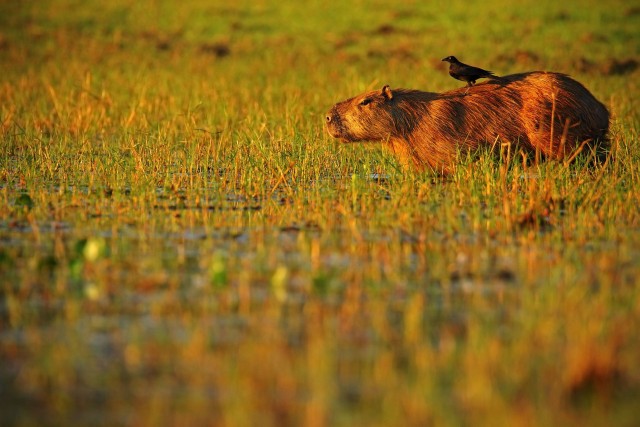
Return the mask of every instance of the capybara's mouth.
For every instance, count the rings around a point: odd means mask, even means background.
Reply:
[[[349,142],[348,134],[345,130],[343,123],[340,116],[334,106],[327,114],[325,118],[326,122],[326,128],[329,134],[334,138],[339,139],[344,142]]]

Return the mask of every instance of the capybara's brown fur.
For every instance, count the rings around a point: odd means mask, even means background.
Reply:
[[[453,169],[457,155],[485,146],[492,147],[504,144],[516,144],[528,151],[538,151],[547,158],[566,159],[584,145],[590,146],[605,143],[609,124],[609,112],[583,85],[564,74],[549,72],[531,72],[507,76],[468,88],[462,88],[443,93],[432,93],[415,90],[385,88],[354,97],[333,106],[326,116],[326,124],[329,134],[346,142],[367,141],[382,141],[405,163],[447,174]]]

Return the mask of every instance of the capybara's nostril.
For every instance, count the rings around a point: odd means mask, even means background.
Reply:
[[[329,123],[333,120],[332,119],[331,115],[327,115],[326,118],[327,123]]]

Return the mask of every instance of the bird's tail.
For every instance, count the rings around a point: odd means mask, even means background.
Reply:
[[[508,80],[507,78],[503,77],[493,74],[491,76],[487,77],[490,80],[494,80],[500,82],[504,82],[505,84]]]

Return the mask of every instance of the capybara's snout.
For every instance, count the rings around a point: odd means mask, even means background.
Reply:
[[[326,128],[328,132],[332,137],[337,138],[342,138],[341,125],[340,127],[341,121],[338,112],[335,106],[326,113],[325,118],[325,122]]]
[[[330,111],[329,113],[327,113],[325,117],[327,125],[328,124],[332,122],[332,115]]]

